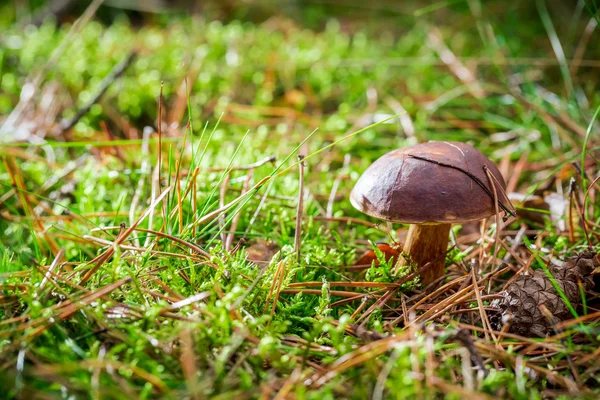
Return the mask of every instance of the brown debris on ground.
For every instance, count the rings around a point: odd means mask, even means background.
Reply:
[[[260,238],[257,242],[246,248],[247,255],[249,260],[257,264],[262,265],[270,263],[273,257],[279,252],[280,248],[277,244],[272,242],[261,239]]]

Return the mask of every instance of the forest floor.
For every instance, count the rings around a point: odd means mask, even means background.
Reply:
[[[598,398],[599,383],[600,305],[595,289],[588,290],[581,306],[572,307],[572,319],[558,323],[547,337],[527,337],[490,326],[486,313],[497,295],[519,276],[598,245],[600,230],[598,187],[600,144],[597,116],[600,105],[600,49],[596,22],[581,2],[485,2],[470,2],[424,8],[358,9],[337,18],[321,17],[322,8],[313,7],[308,22],[282,13],[258,20],[211,21],[207,16],[174,15],[136,23],[120,12],[101,19],[84,13],[75,23],[48,21],[36,27],[12,21],[3,14],[0,41],[0,390],[9,398],[132,398],[307,398],[508,398],[531,399],[559,397]],[[438,286],[423,287],[412,270],[395,268],[390,247],[401,249],[408,226],[382,222],[354,210],[348,196],[361,173],[376,159],[393,149],[431,140],[469,142],[498,164],[518,216],[453,226],[445,278]]]

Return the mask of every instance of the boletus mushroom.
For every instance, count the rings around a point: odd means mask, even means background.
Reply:
[[[384,155],[374,162],[360,177],[351,193],[350,199],[353,206],[367,215],[387,221],[411,224],[403,248],[403,257],[398,258],[397,266],[413,265],[418,268],[428,265],[421,274],[422,283],[426,285],[443,276],[450,229],[452,224],[484,219],[496,214],[496,198],[499,211],[514,215],[514,209],[505,194],[506,185],[502,176],[493,162],[471,145],[458,142],[429,142],[395,150]]]

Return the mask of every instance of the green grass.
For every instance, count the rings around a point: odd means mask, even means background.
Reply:
[[[579,39],[591,16],[554,3],[516,4],[443,1],[429,6],[416,5],[407,13],[380,16],[351,29],[346,25],[361,18],[350,6],[338,20],[316,18],[332,11],[319,3],[307,8],[299,21],[322,29],[305,29],[301,22],[284,19],[221,22],[179,15],[137,28],[121,12],[111,26],[92,20],[72,39],[53,67],[46,64],[71,29],[48,22],[36,29],[0,19],[5,28],[0,41],[0,161],[0,367],[0,387],[7,398],[275,398],[413,398],[490,396],[494,398],[595,397],[600,391],[594,364],[598,330],[597,318],[568,327],[572,340],[503,338],[498,345],[473,329],[469,331],[490,373],[485,377],[473,369],[467,349],[453,336],[462,322],[481,326],[478,313],[438,315],[417,326],[387,326],[403,312],[401,300],[374,307],[375,299],[409,271],[395,275],[389,262],[362,274],[348,267],[377,242],[403,241],[406,226],[382,224],[357,212],[347,199],[354,183],[370,163],[393,148],[429,140],[454,140],[472,143],[500,165],[519,193],[567,192],[571,177],[579,182],[576,193],[581,205],[588,184],[598,175],[597,111],[600,107],[597,33],[593,33],[576,74],[571,70]],[[521,218],[504,229],[509,247],[521,226],[529,232],[516,251],[523,259],[562,257],[587,246],[580,225],[576,225],[574,242],[545,215],[543,223]],[[449,253],[447,264],[452,279],[466,275],[462,265],[484,253],[483,275],[491,272],[495,224],[488,222],[486,247],[465,230],[454,230],[461,244]],[[95,94],[103,78],[133,50],[139,56],[70,132],[58,133],[57,124],[74,116]],[[446,46],[472,70],[485,96],[461,82],[429,42],[435,26]],[[299,261],[294,246],[299,184],[297,154],[306,155],[305,193]],[[26,81],[44,68],[48,69],[18,124],[9,124]],[[263,242],[275,242],[278,250],[271,262],[256,265],[246,257]],[[392,295],[412,306],[424,293],[412,280]],[[595,196],[588,201],[592,246],[596,244],[600,214]],[[415,318],[444,302],[450,290],[417,308]],[[508,272],[491,281],[484,294],[497,292],[514,273]],[[120,225],[139,228],[116,246]],[[587,313],[596,312],[597,298],[588,293]],[[478,308],[472,296],[455,309]],[[239,169],[271,156],[275,159],[252,169]],[[157,118],[161,84],[164,98],[162,115]],[[345,303],[346,292],[366,295]],[[156,131],[157,120],[163,121],[160,142]],[[508,261],[515,271],[523,266],[513,259]],[[555,54],[558,39],[565,57]],[[332,216],[325,214],[332,196]],[[167,189],[163,201],[153,201]]]

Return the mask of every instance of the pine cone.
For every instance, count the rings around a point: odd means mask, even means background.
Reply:
[[[500,294],[503,298],[494,300],[491,305],[494,310],[489,313],[490,318],[493,328],[499,330],[505,321],[510,321],[510,327],[509,332],[530,337],[535,336],[544,337],[548,334],[555,334],[553,327],[557,323],[574,317],[546,274],[543,270],[537,270],[531,275],[521,275]],[[586,291],[593,288],[594,284],[591,273],[599,264],[595,257],[596,253],[591,251],[584,251],[579,254],[569,258],[564,265],[560,266],[553,264],[549,266],[549,270],[575,310],[581,306],[581,295],[578,284],[580,282]],[[541,304],[545,306],[553,316],[553,320],[549,320],[540,308]]]

